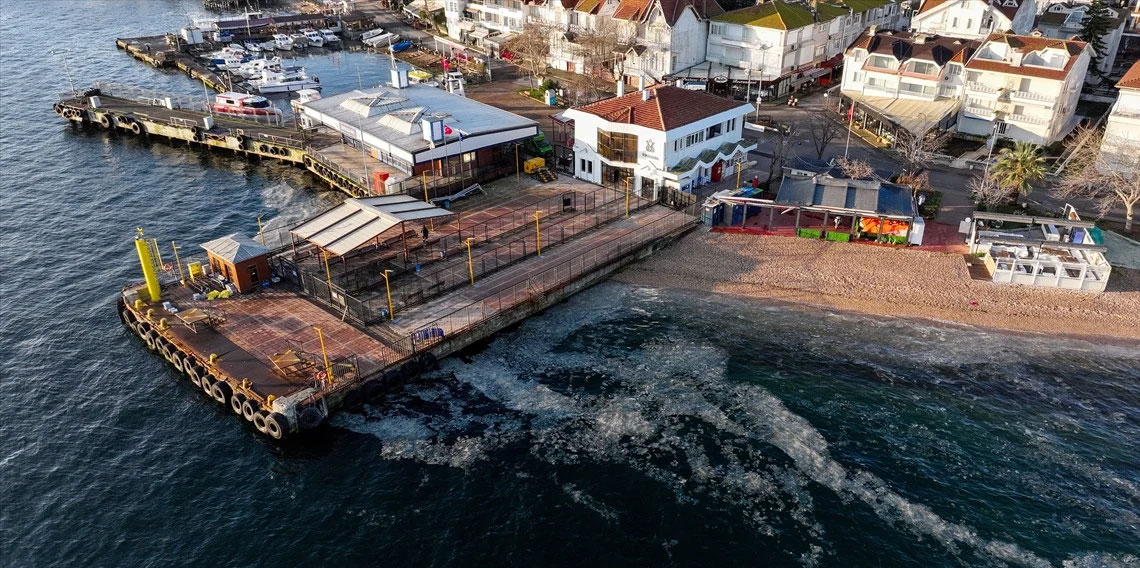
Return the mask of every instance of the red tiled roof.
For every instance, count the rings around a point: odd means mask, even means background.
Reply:
[[[653,0],[621,0],[613,15],[613,18],[623,20],[639,21],[645,18],[648,14],[653,4]]]
[[[890,55],[894,57],[901,63],[913,58],[932,61],[941,67],[950,61],[964,63],[975,51],[979,45],[979,41],[923,33],[882,31],[874,34],[865,33],[853,43],[849,50],[859,48],[864,49],[871,53]],[[921,35],[921,40],[915,37]]]
[[[1116,84],[1116,88],[1131,88],[1140,89],[1140,59],[1134,63],[1121,79]]]
[[[937,7],[952,0],[927,0],[920,5],[919,13],[925,13]]]
[[[642,92],[636,91],[620,97],[614,97],[574,108],[580,111],[598,116],[610,122],[633,124],[660,131],[668,131],[747,104],[727,99],[703,92],[662,85],[647,88],[652,94],[648,101],[642,101]]]
[[[1080,54],[1085,48],[1087,44],[1080,41],[1053,39],[1044,37],[1015,35],[1011,34],[993,33],[982,44],[993,41],[1007,43],[1013,48],[1024,53],[1039,51],[1048,48],[1058,48],[1065,49],[1070,56],[1063,69],[1058,69],[1030,66],[1015,66],[1003,61],[995,61],[974,57],[965,65],[969,69],[984,70],[1000,72],[1021,76],[1036,77],[1055,80],[1064,80],[1072,69]]]

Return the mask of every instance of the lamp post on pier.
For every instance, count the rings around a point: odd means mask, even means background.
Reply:
[[[389,274],[394,271],[386,268],[383,273],[383,279],[384,277],[388,306],[389,320],[394,322],[394,311],[390,288]]]

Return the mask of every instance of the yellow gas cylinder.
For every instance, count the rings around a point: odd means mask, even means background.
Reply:
[[[161,298],[161,288],[157,276],[154,264],[147,241],[143,237],[143,231],[139,227],[138,234],[135,239],[135,243],[144,278],[146,282],[147,292],[152,302],[158,302]]]

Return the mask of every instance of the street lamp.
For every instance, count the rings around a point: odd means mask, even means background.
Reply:
[[[390,321],[394,321],[394,311],[390,288],[389,274],[394,271],[389,269],[385,269],[383,273],[383,277],[385,281],[385,285],[387,298],[388,308],[389,317]]]
[[[476,285],[475,284],[475,279],[473,269],[473,262],[471,245],[473,240],[470,236],[464,241],[467,247],[468,255],[468,263],[470,279],[472,286]]]
[[[541,257],[541,243],[540,220],[540,211],[536,210],[534,214],[536,234],[536,238],[537,256]]]

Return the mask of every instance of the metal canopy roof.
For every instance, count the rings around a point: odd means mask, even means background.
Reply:
[[[236,263],[267,254],[270,250],[262,245],[243,235],[235,233],[208,242],[200,245],[203,249],[217,257],[232,263]]]
[[[349,198],[339,205],[305,221],[291,230],[293,234],[336,256],[342,256],[399,224],[405,222],[452,215],[450,211],[419,200],[408,195],[393,195],[365,198]]]

